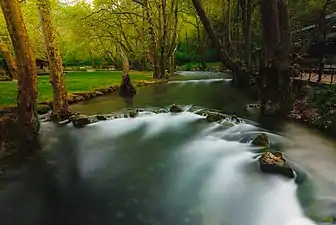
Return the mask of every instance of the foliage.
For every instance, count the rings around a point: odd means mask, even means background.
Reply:
[[[90,91],[95,89],[100,88],[106,87],[112,85],[119,85],[121,82],[121,72],[73,72],[69,73],[65,76],[66,84],[67,89],[68,93],[79,91]],[[0,106],[8,106],[17,104],[16,103],[17,82],[0,82],[1,95],[0,96]],[[53,99],[53,95],[52,88],[49,82],[49,76],[38,76],[38,102],[46,101],[50,101]],[[131,77],[133,81],[142,80],[150,80],[151,78],[150,73],[146,72],[131,72]]]
[[[332,85],[328,85],[328,86],[320,88],[315,89],[313,97],[310,98],[306,97],[295,100],[290,115],[290,117],[294,119],[299,121],[303,121],[320,128],[334,129],[336,126],[336,87]]]
[[[93,65],[99,67],[108,64],[118,64],[120,49],[127,50],[127,55],[130,59],[131,69],[144,69],[145,66],[139,66],[139,61],[146,60],[150,46],[149,24],[146,20],[141,6],[132,0],[119,1],[115,0],[94,0],[91,4],[86,1],[71,1],[52,0],[53,16],[57,30],[64,65],[73,66]],[[168,6],[169,32],[173,29],[173,23],[169,4],[179,4],[178,13],[178,24],[177,29],[178,47],[176,53],[176,63],[180,65],[191,62],[212,61],[218,61],[218,49],[213,49],[206,35],[191,1],[178,1],[166,0]],[[324,4],[325,0],[289,1],[289,7],[291,23],[293,30],[315,22]],[[46,58],[36,0],[26,0],[21,3],[21,8],[23,12],[30,39],[35,50],[37,58]],[[205,11],[216,30],[219,38],[223,40],[227,32],[226,27],[228,23],[228,1],[214,0],[201,1]],[[243,46],[243,34],[241,26],[241,9],[237,6],[238,1],[231,1],[231,34],[232,40],[229,44],[234,52],[230,55],[235,59],[239,59]],[[259,1],[253,0],[252,37],[252,50],[262,46]],[[161,0],[149,0],[149,6],[150,12],[154,20],[154,27],[157,34],[161,35],[160,23],[162,24],[162,14],[160,14]],[[3,17],[1,12],[0,17],[0,40],[10,45],[10,41]],[[170,32],[168,40],[172,37]]]

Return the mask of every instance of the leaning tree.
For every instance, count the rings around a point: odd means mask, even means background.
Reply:
[[[18,68],[18,100],[17,98],[19,120],[20,124],[20,138],[22,142],[22,147],[25,147],[27,143],[36,140],[36,135],[38,131],[38,119],[36,111],[37,87],[37,71],[34,53],[28,37],[27,31],[23,19],[22,14],[18,0],[0,0],[0,3],[11,39],[13,44]]]

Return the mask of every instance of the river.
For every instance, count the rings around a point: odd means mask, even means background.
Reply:
[[[88,115],[121,112],[130,107],[143,109],[136,118],[121,118],[92,124],[82,129],[76,129],[70,125],[61,127],[51,123],[43,123],[40,136],[42,147],[40,152],[19,163],[7,165],[5,174],[0,180],[0,225],[54,225],[103,225],[107,224],[134,225],[150,224],[161,225],[302,225],[317,224],[336,215],[336,142],[318,132],[288,121],[271,121],[260,118],[257,112],[245,110],[245,105],[254,102],[251,98],[230,85],[230,76],[225,74],[205,73],[207,79],[175,81],[163,84],[141,88],[133,99],[126,100],[116,96],[105,96],[75,105],[71,109]],[[271,140],[272,148],[282,151],[295,167],[299,180],[291,180],[281,176],[264,174],[260,172],[256,157],[260,149],[247,143],[249,139],[260,133],[266,133]],[[215,123],[209,123],[194,112],[205,108],[219,110],[227,114],[235,114],[247,122],[228,128]],[[178,114],[163,113],[159,114],[152,113],[152,107],[168,108],[173,103],[183,105],[185,112]],[[182,76],[192,76],[197,73],[182,73]]]

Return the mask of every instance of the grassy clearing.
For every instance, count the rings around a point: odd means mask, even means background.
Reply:
[[[118,71],[105,71],[103,72],[70,72],[65,75],[66,85],[68,93],[80,91],[88,91],[113,85],[117,85],[121,83],[121,78],[122,72]],[[0,106],[9,106],[16,105],[17,86],[17,82],[0,82]],[[51,101],[53,97],[52,88],[49,82],[49,76],[38,76],[38,102],[47,101]],[[132,81],[148,80],[152,80],[152,72],[143,72],[131,71],[130,74]]]

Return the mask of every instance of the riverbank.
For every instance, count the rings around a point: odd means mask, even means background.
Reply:
[[[297,95],[297,97],[293,104],[290,112],[288,116],[291,119],[326,132],[334,137],[336,134],[336,87],[332,85],[314,86],[307,86],[302,87],[300,91]]]
[[[76,72],[75,76],[71,75],[67,75],[68,101],[69,105],[71,105],[82,101],[86,101],[101,96],[111,94],[118,93],[121,81],[121,72],[111,72],[79,73]],[[15,149],[15,143],[18,125],[17,107],[11,102],[13,93],[8,93],[0,97],[0,102],[7,102],[7,106],[0,107],[0,158],[13,154],[14,152],[8,149]],[[39,84],[39,92],[41,88],[41,92],[42,98],[39,93],[39,99],[47,99],[44,101],[39,101],[37,107],[38,115],[47,115],[40,118],[44,120],[48,119],[48,112],[52,110],[52,91],[50,96],[49,89],[43,81]],[[166,82],[166,80],[153,80],[150,76],[143,72],[136,72],[131,75],[132,79],[132,83],[135,88]],[[12,82],[6,87],[10,87],[16,83]],[[49,77],[43,77],[38,79],[44,80]],[[85,77],[80,78],[80,74]],[[7,92],[10,88],[6,88]],[[77,79],[81,80],[76,81]]]
[[[65,76],[66,87],[69,94],[75,92],[92,91],[96,89],[105,88],[111,86],[120,85],[121,81],[122,71],[101,71],[85,72],[67,72]],[[8,81],[4,82],[0,82],[0,88],[1,92],[0,99],[0,107],[16,106],[17,97],[17,83],[12,81]],[[38,76],[38,102],[47,102],[52,101],[53,97],[53,92],[51,84],[49,83],[50,79],[49,76]],[[136,82],[139,81],[153,81],[152,72],[148,71],[144,72],[135,71],[131,71],[130,74],[132,81]]]

